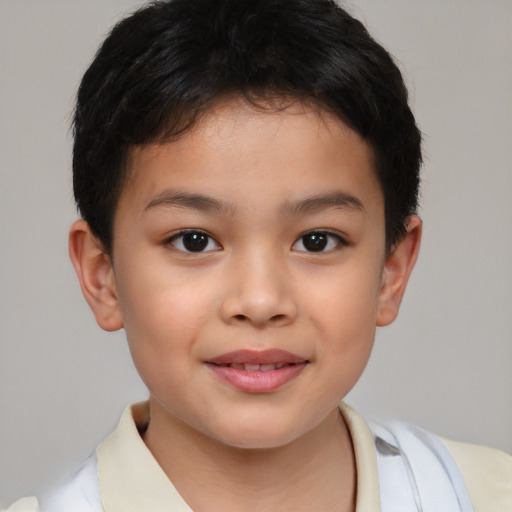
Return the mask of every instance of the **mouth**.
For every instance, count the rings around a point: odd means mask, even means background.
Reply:
[[[227,353],[204,362],[213,372],[222,381],[239,390],[250,393],[264,393],[277,390],[300,375],[309,363],[307,359],[292,353],[278,349],[273,349],[262,351],[243,350]]]
[[[216,366],[224,367],[228,367],[237,370],[242,370],[248,372],[257,372],[255,371],[267,372],[281,369],[282,368],[293,365],[298,363],[284,363],[262,364],[248,364],[231,363],[227,364],[221,364]]]
[[[246,371],[259,371],[255,366],[262,367],[272,366],[277,367],[283,367],[287,365],[298,364],[308,362],[305,358],[287,351],[279,349],[268,349],[263,351],[249,350],[239,350],[227,353],[207,360],[205,362],[221,366],[244,366],[244,368],[235,368],[238,369],[246,369]],[[269,371],[264,369],[260,371]]]

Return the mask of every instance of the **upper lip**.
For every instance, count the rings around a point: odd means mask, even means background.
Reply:
[[[284,350],[278,349],[269,349],[265,350],[239,350],[231,352],[209,359],[205,362],[218,365],[237,364],[246,364],[259,365],[284,363],[285,364],[298,364],[308,362],[305,358]]]

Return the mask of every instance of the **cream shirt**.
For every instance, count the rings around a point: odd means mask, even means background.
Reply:
[[[143,429],[148,420],[147,403],[140,403],[125,411],[118,428],[109,438],[100,445],[97,451],[100,488],[105,512],[115,512],[121,510],[125,512],[156,512],[170,509],[174,512],[193,512],[178,493],[141,439],[136,426]],[[358,478],[356,512],[380,512],[379,487],[375,449],[371,433],[366,424],[352,409],[342,404],[340,408],[349,428],[354,443]]]
[[[104,512],[160,512],[164,510],[175,512],[193,512],[171,483],[142,440],[138,430],[143,430],[149,419],[147,401],[128,407],[122,415],[118,428],[97,448],[98,478]],[[512,457],[497,450],[442,439],[457,463],[464,479],[475,512],[512,512]],[[366,423],[355,411],[345,404],[340,404],[340,411],[348,427],[354,447],[357,471],[357,499],[356,512],[381,512],[376,450],[372,434]],[[32,498],[26,498],[9,507],[8,512],[34,512],[38,510],[36,501]]]

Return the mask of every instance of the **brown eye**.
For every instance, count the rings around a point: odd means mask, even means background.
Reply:
[[[208,238],[205,234],[201,233],[188,233],[183,236],[183,245],[188,251],[193,252],[201,252],[207,247],[208,243]]]
[[[308,251],[316,252],[323,251],[327,245],[328,239],[326,235],[322,233],[312,233],[302,237],[302,241],[304,248]]]
[[[207,252],[220,249],[220,247],[214,239],[206,233],[201,231],[191,231],[182,232],[172,237],[169,241],[170,244],[177,249],[185,252],[194,253]]]
[[[332,233],[316,231],[312,231],[301,236],[295,243],[293,247],[294,250],[308,252],[326,252],[335,249],[344,244],[344,240],[338,235]]]

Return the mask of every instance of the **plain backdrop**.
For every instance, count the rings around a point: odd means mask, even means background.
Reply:
[[[347,400],[368,418],[401,418],[451,438],[490,445],[512,452],[512,168],[512,3],[508,0],[354,0],[346,5],[396,57],[409,85],[412,104],[425,139],[425,158],[421,215],[425,223],[422,252],[397,323],[380,331],[369,367]],[[146,397],[146,391],[135,372],[122,333],[105,334],[96,325],[82,297],[67,255],[67,230],[76,216],[72,198],[70,162],[71,144],[69,127],[74,95],[81,76],[111,24],[142,2],[127,0],[0,0],[0,508],[23,494],[36,493],[82,461],[115,426],[124,405]]]

